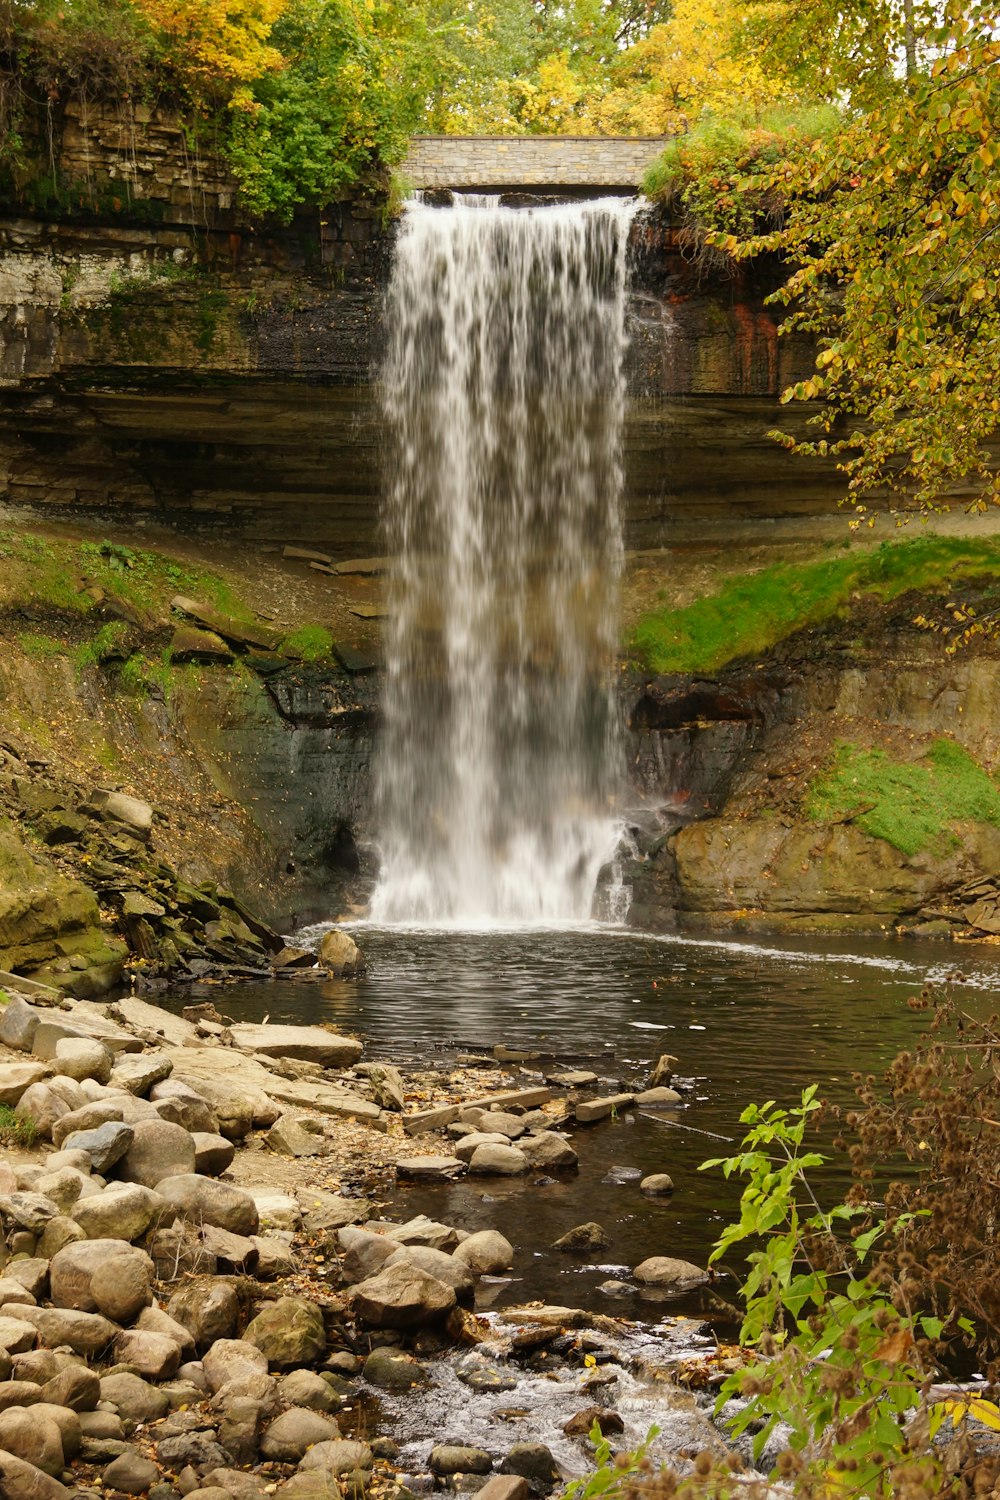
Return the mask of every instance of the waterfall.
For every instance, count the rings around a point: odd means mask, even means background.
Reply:
[[[514,210],[490,198],[470,197],[445,207],[408,203],[399,230],[387,309],[389,346],[383,373],[384,414],[390,443],[384,519],[387,549],[396,561],[390,588],[382,733],[377,774],[382,870],[371,908],[375,921],[567,923],[592,918],[599,878],[618,842],[619,739],[613,681],[622,539],[621,508],[627,239],[635,200],[611,199]]]

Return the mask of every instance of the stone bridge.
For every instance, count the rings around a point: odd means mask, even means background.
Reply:
[[[497,137],[466,136],[416,136],[400,173],[414,189],[512,190],[555,189],[572,192],[633,191],[639,186],[644,174],[666,146],[667,137],[519,136]]]

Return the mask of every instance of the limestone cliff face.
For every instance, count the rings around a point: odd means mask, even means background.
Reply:
[[[383,339],[383,303],[395,227],[381,202],[338,203],[302,214],[289,226],[252,222],[240,210],[234,184],[211,154],[193,154],[175,118],[158,111],[139,112],[127,129],[116,111],[93,107],[85,117],[71,108],[56,120],[52,143],[61,197],[0,203],[0,499],[66,513],[120,510],[191,524],[235,524],[260,537],[319,541],[344,556],[372,551],[383,454],[374,382]],[[629,408],[625,446],[630,545],[653,546],[698,517],[791,514],[829,506],[837,492],[836,476],[819,466],[790,458],[766,439],[779,390],[810,364],[804,343],[777,339],[775,313],[764,304],[780,268],[762,263],[732,279],[702,276],[667,217],[650,209],[634,221]]]
[[[1000,853],[1000,828],[985,822],[956,823],[947,839],[911,855],[861,830],[849,816],[827,823],[808,816],[807,787],[840,741],[883,747],[896,759],[916,759],[940,735],[952,738],[988,767],[1000,757],[1000,665],[995,647],[984,645],[953,658],[945,655],[939,640],[912,629],[906,606],[791,639],[766,662],[728,671],[709,683],[664,678],[639,685],[630,705],[633,817],[642,854],[630,870],[636,897],[631,919],[636,926],[766,931],[883,931],[913,927],[946,937],[950,930],[979,936],[1000,930],[992,915]]]

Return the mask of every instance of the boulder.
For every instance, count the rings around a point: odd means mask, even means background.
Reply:
[[[452,1250],[459,1244],[459,1233],[451,1226],[432,1220],[425,1215],[420,1214],[400,1225],[387,1225],[385,1229],[385,1237],[403,1245],[422,1245],[441,1250]]]
[[[387,1261],[399,1251],[399,1242],[382,1235],[375,1234],[356,1227],[346,1226],[338,1232],[339,1243],[344,1252],[342,1263],[342,1272],[345,1280],[350,1283],[356,1283],[376,1274]]]
[[[7,1451],[0,1451],[0,1491],[6,1500],[70,1500],[71,1492],[59,1481],[35,1465]]]
[[[513,1246],[503,1235],[493,1229],[471,1233],[453,1252],[453,1258],[465,1265],[476,1275],[494,1275],[509,1269],[513,1263]]]
[[[271,1149],[280,1154],[296,1157],[311,1157],[326,1154],[332,1149],[331,1143],[326,1140],[320,1127],[309,1117],[299,1117],[284,1113],[269,1130],[266,1140]]]
[[[41,1137],[51,1140],[53,1128],[57,1120],[70,1112],[70,1106],[58,1091],[53,1088],[51,1082],[37,1082],[29,1086],[20,1096],[17,1109],[19,1115],[30,1122]]]
[[[142,1309],[135,1324],[136,1328],[167,1335],[177,1344],[184,1358],[194,1359],[195,1354],[195,1345],[193,1337],[188,1329],[171,1317],[155,1302]]]
[[[148,1097],[162,1118],[181,1126],[192,1133],[217,1134],[219,1127],[218,1118],[210,1105],[204,1097],[187,1083],[172,1076],[152,1086]]]
[[[197,1175],[212,1177],[221,1176],[231,1164],[235,1155],[235,1147],[232,1141],[220,1135],[212,1133],[205,1133],[198,1131],[191,1134],[195,1157],[194,1170]]]
[[[165,1177],[157,1185],[158,1194],[184,1217],[197,1224],[211,1224],[236,1234],[248,1236],[256,1233],[259,1226],[258,1212],[253,1198],[243,1190],[232,1185],[193,1173]]]
[[[225,1386],[254,1375],[268,1375],[268,1360],[266,1355],[254,1345],[243,1340],[221,1337],[214,1342],[205,1354],[202,1363],[209,1389],[214,1395]]]
[[[117,1331],[116,1326],[100,1314],[64,1309],[37,1307],[17,1307],[18,1316],[35,1327],[40,1341],[54,1349],[67,1346],[76,1353],[89,1357],[99,1356],[110,1346]]]
[[[521,1116],[507,1111],[494,1109],[483,1112],[477,1128],[483,1133],[502,1135],[507,1141],[517,1139],[525,1134],[526,1127]]]
[[[0,1314],[0,1350],[7,1356],[33,1348],[36,1342],[37,1334],[34,1324],[15,1314],[23,1312],[28,1304],[13,1304],[13,1312]]]
[[[436,1444],[431,1450],[428,1461],[429,1470],[438,1477],[447,1477],[459,1474],[486,1474],[492,1471],[492,1459],[486,1451],[475,1447],[451,1444]]]
[[[119,1120],[109,1119],[93,1128],[67,1132],[61,1139],[60,1143],[65,1149],[85,1152],[91,1163],[93,1170],[103,1176],[123,1158],[131,1146],[134,1135],[133,1127]],[[90,1106],[107,1110],[116,1106]]]
[[[262,1310],[247,1327],[243,1335],[244,1341],[261,1350],[270,1365],[287,1368],[314,1363],[322,1354],[327,1344],[322,1313],[317,1304],[300,1297],[282,1297]]]
[[[471,1303],[474,1295],[475,1281],[473,1274],[467,1266],[444,1252],[421,1246],[398,1247],[393,1256],[385,1263],[387,1269],[403,1261],[409,1262],[454,1289],[458,1299]]]
[[[252,1238],[236,1235],[214,1226],[206,1225],[201,1232],[202,1243],[207,1251],[215,1258],[217,1270],[222,1274],[239,1274],[254,1275],[260,1254]]]
[[[138,1239],[164,1210],[163,1200],[150,1189],[138,1184],[113,1184],[94,1197],[82,1199],[75,1204],[71,1216],[81,1227],[89,1239],[117,1239],[131,1241]]]
[[[11,995],[0,1009],[0,1042],[15,1050],[30,1052],[34,1035],[42,1019],[42,1015],[20,995]]]
[[[262,1404],[250,1396],[234,1396],[227,1401],[218,1430],[220,1444],[233,1463],[254,1464],[257,1460],[261,1426],[265,1419]]]
[[[77,1364],[67,1367],[57,1373],[41,1387],[40,1397],[44,1402],[78,1412],[89,1412],[95,1409],[100,1399],[100,1384],[97,1375],[85,1365]]]
[[[130,1425],[145,1424],[159,1420],[167,1414],[170,1404],[167,1394],[131,1372],[115,1372],[100,1378],[100,1400],[113,1406],[124,1422]]]
[[[634,1277],[642,1284],[679,1292],[706,1283],[709,1279],[707,1272],[690,1262],[670,1257],[654,1256],[647,1259],[634,1268]]]
[[[119,1057],[115,1063],[110,1080],[110,1087],[123,1089],[129,1093],[144,1098],[155,1084],[169,1077],[173,1068],[172,1060],[162,1051],[126,1055]]]
[[[102,1481],[106,1489],[123,1493],[127,1495],[139,1495],[147,1493],[152,1487],[160,1481],[160,1471],[152,1461],[133,1451],[129,1451],[119,1455],[103,1470]]]
[[[543,1131],[538,1134],[519,1140],[519,1148],[524,1154],[531,1167],[546,1170],[576,1169],[579,1164],[579,1158],[574,1148],[563,1136],[551,1131]]]
[[[34,1235],[40,1234],[48,1222],[59,1213],[58,1205],[41,1193],[26,1191],[17,1191],[0,1196],[0,1218],[8,1225],[12,1224]]]
[[[314,1234],[339,1229],[366,1219],[370,1212],[370,1206],[366,1199],[339,1195],[317,1189],[313,1190],[299,1190],[303,1208],[303,1222],[306,1230]]]
[[[153,1268],[150,1258],[141,1250],[120,1239],[89,1239],[67,1245],[57,1253],[50,1264],[50,1295],[55,1306],[89,1312],[101,1312],[115,1321],[129,1321],[149,1302]],[[113,1306],[134,1305],[132,1311],[121,1317],[102,1304],[102,1299]],[[121,1283],[121,1292],[115,1289],[115,1282]]]
[[[469,1170],[474,1175],[496,1175],[509,1176],[522,1174],[530,1168],[526,1154],[517,1147],[509,1145],[487,1144],[476,1148],[469,1162]]]
[[[75,1038],[65,1037],[57,1041],[54,1056],[56,1072],[79,1081],[89,1078],[106,1085],[111,1075],[112,1067],[112,1053],[101,1041],[83,1037]]]
[[[55,1205],[60,1212],[55,1217],[65,1215],[78,1199],[89,1192],[92,1186],[88,1177],[72,1168],[64,1168],[46,1172],[37,1179],[35,1186],[36,1191]],[[52,1221],[47,1219],[46,1224]]]
[[[248,1190],[257,1207],[261,1229],[295,1233],[302,1225],[302,1211],[296,1199],[272,1188],[249,1188]]]
[[[666,1173],[654,1173],[646,1176],[640,1182],[640,1190],[645,1194],[652,1196],[663,1196],[671,1194],[674,1189],[673,1179]]]
[[[239,1301],[236,1289],[232,1283],[222,1278],[205,1278],[185,1285],[169,1300],[167,1313],[189,1331],[198,1347],[203,1349],[221,1339],[229,1339],[235,1329],[239,1315]]]
[[[480,1145],[509,1145],[509,1139],[499,1133],[495,1134],[481,1131],[473,1131],[457,1139],[454,1148],[454,1153],[457,1158],[468,1163]]]
[[[135,1126],[132,1144],[118,1165],[119,1176],[125,1180],[139,1183],[154,1189],[162,1179],[195,1174],[195,1147],[188,1129],[164,1119],[139,1121]]]
[[[229,1028],[235,1046],[247,1053],[315,1062],[323,1067],[337,1069],[351,1067],[362,1055],[363,1047],[360,1042],[319,1026],[305,1026],[240,1023]]]
[[[397,1068],[384,1064],[372,1064],[365,1071],[374,1102],[382,1109],[393,1112],[402,1112],[405,1106],[405,1096],[402,1076]]]
[[[320,965],[335,975],[353,975],[363,970],[363,959],[360,951],[354,940],[349,934],[338,928],[332,928],[324,934],[320,944],[318,956]]]
[[[47,1063],[40,1061],[6,1063],[0,1065],[0,1104],[14,1110],[28,1088],[41,1082],[52,1071]]]
[[[305,1369],[297,1369],[284,1376],[280,1383],[280,1397],[285,1404],[327,1413],[337,1411],[342,1403],[327,1381],[313,1371]]]
[[[149,1330],[127,1329],[120,1332],[115,1341],[114,1352],[118,1363],[129,1367],[142,1377],[158,1382],[169,1378],[178,1370],[181,1360],[181,1350],[178,1344],[166,1334]]]
[[[355,1470],[367,1470],[373,1466],[373,1456],[370,1446],[365,1442],[340,1439],[318,1443],[308,1450],[299,1465],[301,1471],[319,1470],[335,1476],[339,1476],[351,1473]]]
[[[574,1227],[553,1242],[552,1248],[573,1253],[593,1253],[609,1248],[611,1240],[602,1226],[593,1220]]]
[[[544,1444],[527,1442],[513,1444],[500,1467],[502,1474],[519,1476],[528,1482],[533,1492],[547,1494],[555,1485],[561,1476],[551,1450]]]
[[[377,1348],[368,1355],[363,1366],[363,1374],[366,1381],[377,1388],[395,1391],[401,1391],[428,1384],[430,1379],[425,1367],[410,1355],[390,1349]]]
[[[335,1420],[310,1409],[293,1407],[280,1415],[270,1424],[261,1441],[261,1452],[265,1458],[284,1463],[298,1462],[314,1444],[328,1442],[340,1437],[340,1430]]]
[[[467,1165],[456,1157],[440,1155],[421,1155],[399,1159],[396,1163],[396,1172],[400,1180],[425,1181],[448,1181],[463,1175],[467,1169]]]
[[[67,1149],[76,1151],[82,1148],[65,1147],[66,1138],[78,1131],[90,1131],[110,1121],[123,1121],[124,1112],[117,1096],[101,1087],[98,1097],[85,1103],[80,1109],[72,1111],[60,1119],[53,1128],[52,1139],[58,1150]]]
[[[683,1105],[683,1096],[675,1089],[665,1086],[657,1086],[641,1092],[636,1095],[636,1104],[646,1109],[671,1108]]]
[[[409,1263],[397,1263],[356,1286],[351,1295],[355,1311],[369,1326],[400,1329],[416,1328],[444,1319],[456,1305],[456,1295],[454,1289]]]
[[[172,1282],[192,1275],[213,1275],[217,1269],[216,1259],[205,1247],[201,1233],[188,1223],[180,1221],[167,1227],[157,1229],[150,1233],[145,1243],[154,1264],[157,1280]]]

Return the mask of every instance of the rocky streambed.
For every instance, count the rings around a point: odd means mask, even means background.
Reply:
[[[504,1088],[419,1110],[408,1107],[409,1081],[393,1066],[361,1062],[361,1044],[324,1026],[227,1025],[207,1004],[178,1016],[133,997],[109,1004],[10,993],[0,1013],[0,1096],[7,1147],[0,1165],[0,1491],[11,1500],[48,1500],[112,1494],[247,1500],[268,1494],[319,1500],[342,1494],[483,1490],[493,1500],[545,1494],[592,1463],[594,1422],[616,1444],[634,1447],[654,1420],[664,1429],[659,1451],[684,1463],[703,1447],[722,1452],[722,1440],[694,1399],[670,1380],[670,1370],[704,1342],[693,1319],[666,1317],[656,1326],[533,1301],[494,1315],[487,1306],[516,1257],[509,1226],[469,1233],[421,1213],[401,1223],[378,1202],[397,1176],[411,1180],[573,1171],[578,1157],[568,1129],[628,1107],[636,1096],[596,1097],[591,1074],[569,1075],[545,1088]],[[657,1256],[634,1269],[634,1278],[670,1293],[708,1279],[695,1264]],[[646,1104],[676,1107],[665,1058]],[[599,1246],[599,1225],[579,1226],[578,1248]],[[663,1179],[645,1184],[650,1193],[670,1190]]]

